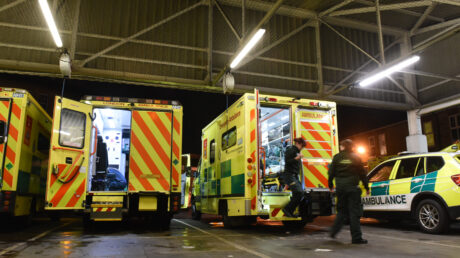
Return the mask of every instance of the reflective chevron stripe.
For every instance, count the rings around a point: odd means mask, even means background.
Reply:
[[[8,128],[8,132],[7,143],[2,145],[1,150],[1,154],[4,158],[3,163],[3,185],[2,190],[16,190],[17,176],[18,171],[17,162],[18,156],[16,153],[21,144],[18,142],[19,134],[19,130],[21,123],[21,116],[22,111],[20,107],[22,103],[22,99],[15,99],[14,101],[6,100],[1,101],[0,108],[0,119],[7,122]],[[11,114],[8,112],[11,111]]]
[[[179,124],[173,130],[173,119],[172,112],[148,111],[140,111],[134,110],[132,114],[131,144],[129,173],[130,191],[138,192],[141,191],[151,191],[170,192],[170,180],[173,176],[173,184],[178,185],[179,179],[178,170],[176,175],[171,176],[171,171],[178,168],[172,166],[171,154],[174,150],[179,157],[181,150],[177,151],[178,147],[173,147],[172,138],[172,130],[177,132]]]

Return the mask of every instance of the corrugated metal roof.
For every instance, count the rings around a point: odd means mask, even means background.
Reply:
[[[74,72],[82,78],[89,75],[85,69],[89,69],[102,80],[112,78],[115,74],[118,80],[157,84],[163,81],[184,83],[184,87],[219,91],[219,86],[211,87],[199,86],[208,84],[208,1],[190,0],[97,0],[49,0],[65,48],[71,50],[72,30],[77,27]],[[314,22],[276,46],[271,45],[314,18],[318,14],[342,2],[338,0],[285,0],[283,5],[264,27],[267,33],[249,56],[268,47],[272,48],[234,72],[238,88],[260,87],[269,91],[314,96],[318,90],[317,53]],[[0,70],[39,72],[48,71],[48,75],[56,74],[59,52],[55,47],[36,1],[26,1],[0,0]],[[348,75],[361,67],[369,58],[326,26],[320,26],[322,70],[326,92],[343,87],[337,83],[348,77],[344,84],[351,85],[379,66],[373,61],[352,76]],[[358,14],[341,15],[336,19],[327,19],[328,23],[347,38],[371,55],[379,54],[379,47],[375,11]],[[453,78],[460,72],[459,34],[434,45],[421,53],[422,61],[413,69]],[[356,100],[355,104],[395,105],[402,108],[407,102],[404,92],[387,79],[366,89],[351,87],[327,98],[340,100]],[[218,9],[213,7],[212,65],[214,76],[228,63],[241,43],[234,34]],[[419,1],[423,6],[381,11],[385,35],[383,39],[386,47],[412,28],[426,9],[425,1]],[[457,94],[460,81],[450,81],[438,87],[432,86],[444,79],[425,75],[416,75],[416,84],[420,102],[424,104]],[[438,3],[419,28],[425,28],[448,20],[450,26],[460,23],[460,7]],[[245,29],[249,32],[262,19],[275,0],[246,0]],[[219,4],[238,34],[242,36],[241,0],[218,0]],[[373,6],[373,1],[356,0],[333,11],[339,11]],[[390,62],[401,56],[400,48],[397,44],[385,52],[386,61]],[[411,41],[415,45],[447,27],[440,27],[436,30],[413,36]],[[415,1],[388,0],[380,1],[380,5],[410,3]],[[396,74],[397,81],[404,85],[403,74]],[[129,37],[143,31],[137,37]],[[80,67],[83,60],[88,61]]]

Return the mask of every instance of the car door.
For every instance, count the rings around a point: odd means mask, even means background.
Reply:
[[[382,196],[388,196],[389,192],[390,177],[394,169],[396,168],[399,161],[395,160],[391,160],[383,163],[379,165],[371,171],[368,175],[369,184],[370,192],[370,196],[363,196],[362,203],[363,201],[363,209],[366,211],[376,210],[380,210],[384,208],[380,204]],[[364,190],[362,194],[365,194]]]
[[[414,195],[411,192],[412,181],[415,175],[421,171],[424,171],[424,157],[413,157],[411,158],[405,158],[400,160],[398,167],[393,173],[390,177],[390,182],[389,193],[388,198],[382,201],[382,205],[388,210],[401,211],[410,211],[410,207],[411,201]]]

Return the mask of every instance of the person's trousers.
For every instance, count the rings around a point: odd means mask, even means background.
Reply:
[[[291,213],[293,213],[302,200],[303,195],[303,191],[297,175],[286,173],[284,176],[284,180],[285,182],[288,186],[292,193],[292,195],[290,201],[285,207],[285,209]]]
[[[333,225],[331,229],[331,234],[335,235],[340,231],[343,225],[345,218],[349,218],[352,241],[356,241],[362,239],[362,234],[360,226],[360,217],[362,216],[361,195],[361,189],[355,187],[348,189],[336,189],[337,199],[337,215]]]

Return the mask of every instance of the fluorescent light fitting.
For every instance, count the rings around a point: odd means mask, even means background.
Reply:
[[[262,37],[264,34],[266,30],[264,29],[259,29],[244,47],[238,54],[232,62],[231,61],[230,68],[235,68],[240,62],[249,52],[258,42]]]
[[[399,71],[411,65],[420,60],[420,57],[416,55],[411,57],[392,66],[367,78],[359,82],[359,85],[363,87],[367,86],[377,81],[390,75],[395,72]]]
[[[47,24],[49,28],[56,45],[59,48],[63,46],[62,41],[58,32],[55,22],[51,13],[47,0],[38,0],[39,3],[43,14]]]

